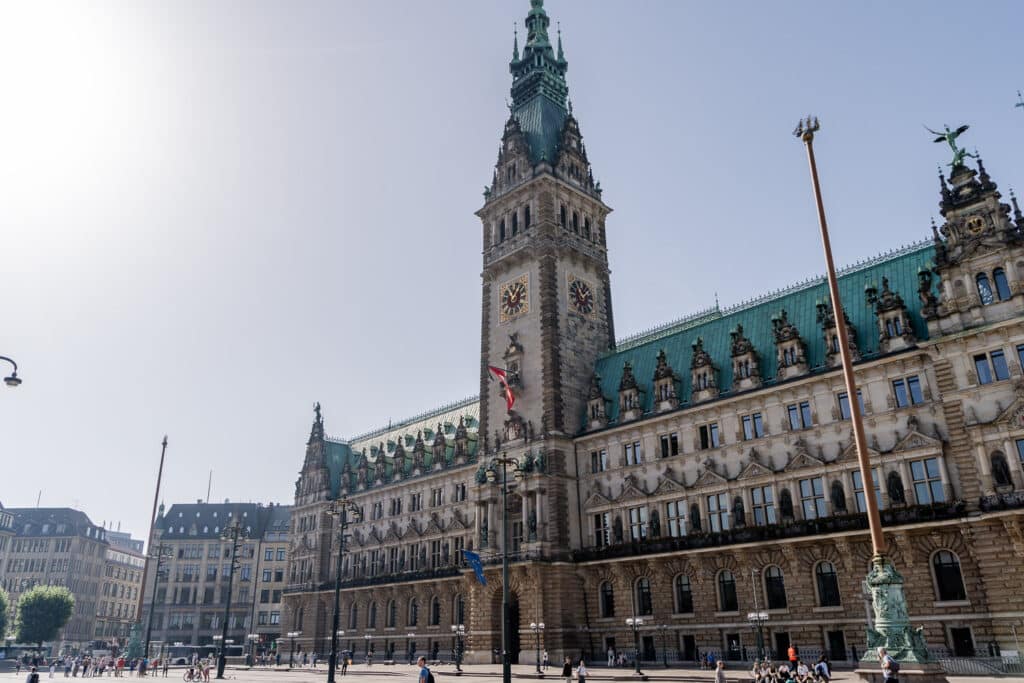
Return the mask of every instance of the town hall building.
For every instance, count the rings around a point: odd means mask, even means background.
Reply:
[[[281,632],[299,632],[295,647],[323,653],[330,649],[336,568],[341,557],[341,647],[404,661],[410,652],[447,656],[454,646],[453,625],[466,626],[465,661],[488,662],[501,643],[501,549],[511,553],[512,660],[532,664],[536,636],[556,663],[565,654],[604,659],[607,650],[633,651],[635,635],[626,618],[643,619],[636,637],[642,659],[688,659],[711,650],[730,660],[752,655],[756,636],[747,613],[766,612],[763,637],[771,651],[783,652],[791,644],[844,661],[863,650],[869,611],[861,588],[871,555],[864,496],[878,499],[890,555],[905,579],[911,619],[934,649],[957,655],[1016,649],[1014,630],[1024,611],[1024,218],[1012,194],[1008,205],[980,159],[955,166],[938,180],[942,221],[926,240],[840,271],[839,282],[850,333],[840,340],[824,277],[728,308],[716,307],[626,340],[616,340],[605,231],[614,229],[568,96],[562,40],[552,41],[543,0],[531,0],[524,46],[513,48],[511,106],[495,168],[480,209],[482,253],[480,395],[348,440],[328,438],[318,404],[295,491]],[[850,421],[851,400],[860,401],[865,417],[874,480],[860,479]],[[838,364],[841,343],[853,352],[859,395],[847,396]],[[359,507],[361,520],[348,524],[344,548],[332,505],[340,498]],[[491,472],[495,456],[515,459],[508,471],[508,538],[503,538],[501,468]],[[463,561],[462,549],[482,554],[487,584],[481,584]],[[505,369],[514,404],[509,408],[504,387],[490,379],[489,365]]]

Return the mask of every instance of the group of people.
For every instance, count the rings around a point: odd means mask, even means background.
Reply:
[[[822,654],[812,667],[798,657],[781,663],[777,666],[768,659],[754,662],[751,673],[754,683],[828,683],[832,676],[830,661]]]
[[[51,659],[35,657],[18,661],[15,673],[20,673],[23,663],[28,669],[27,683],[34,683],[38,681],[42,672],[47,672],[50,679],[55,678],[62,672],[64,677],[81,678],[100,677],[123,677],[129,675],[146,676],[150,669],[154,672],[162,668],[163,676],[167,676],[169,663],[165,657],[163,662],[144,657],[132,659],[128,659],[122,656],[115,657],[111,655],[97,656],[83,655],[76,656],[68,655]]]

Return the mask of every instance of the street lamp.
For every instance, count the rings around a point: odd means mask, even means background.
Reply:
[[[635,664],[635,676],[643,676],[640,667],[640,661],[639,638],[638,633],[639,629],[644,623],[642,618],[636,617],[630,617],[625,620],[626,625],[632,628],[634,640]]]
[[[155,578],[150,603],[150,607],[147,622],[144,651],[144,656],[150,657],[150,647],[152,630],[153,618],[157,588],[162,576],[162,568],[165,559],[170,558],[173,550],[168,546],[160,545],[155,550],[155,558],[157,562],[155,573]],[[148,559],[153,559],[153,555]]]
[[[759,611],[757,595],[758,595],[755,578],[759,572],[756,568],[751,568],[751,578],[752,592],[754,604],[754,611],[747,614],[747,618],[750,623],[752,628],[756,628],[756,634],[758,659],[763,660],[765,656],[764,649],[763,624],[768,620],[769,616],[767,612]]]
[[[360,508],[346,498],[340,498],[332,502],[327,512],[338,521],[339,547],[337,560],[334,593],[334,610],[327,683],[335,683],[335,671],[337,663],[337,637],[339,629],[340,609],[340,593],[343,557],[345,550],[345,533],[350,523],[358,523],[362,521],[362,516]]]
[[[256,642],[260,640],[260,635],[256,633],[250,633],[245,637],[248,643],[249,655],[249,666],[251,667],[255,661],[255,656]]]
[[[371,648],[370,650],[372,635],[370,634],[365,634],[364,637],[366,645],[366,649],[367,662],[372,662],[371,653]]]
[[[931,664],[932,659],[922,635],[911,627],[903,586],[904,580],[888,556],[876,495],[864,495],[873,554],[870,568],[866,581],[871,590],[874,612],[874,627],[867,632],[867,646],[865,657],[874,658],[875,647],[885,647],[895,659],[914,663],[916,668],[922,664]],[[850,414],[862,483],[866,481],[865,490],[873,479],[868,447],[859,401],[852,399],[858,394],[847,334],[846,318],[841,300],[834,264],[813,147],[814,135],[821,128],[817,118],[809,116],[800,122],[793,133],[805,144],[826,264],[827,278],[839,346],[844,382],[849,400]]]
[[[222,627],[221,640],[227,643],[227,639],[234,574],[237,567],[237,559],[239,548],[248,536],[248,531],[241,526],[240,520],[236,517],[223,531],[221,539],[230,544],[231,549],[227,593],[225,601],[225,608]],[[226,662],[226,648],[222,648],[218,660],[216,679],[223,679]]]
[[[667,632],[670,627],[666,624],[661,624],[657,627],[662,636],[663,662],[664,667],[668,669],[667,652]]]
[[[291,647],[289,659],[289,668],[293,668],[295,645],[295,639],[301,636],[302,632],[300,631],[291,631],[285,635],[290,639],[291,643]]]
[[[9,387],[14,388],[20,385],[22,381],[17,375],[17,363],[12,359],[4,356],[0,356],[0,360],[9,362],[13,366],[13,370],[11,374],[3,379],[4,381]]]
[[[462,673],[461,665],[463,646],[463,639],[466,634],[466,629],[464,625],[460,623],[460,624],[451,626],[451,629],[456,639],[456,647],[455,656],[456,672]]]
[[[520,467],[519,462],[504,453],[492,459],[486,471],[487,481],[492,484],[498,483],[497,465],[501,465],[501,478],[500,483],[502,498],[502,652],[502,675],[503,683],[511,683],[511,670],[510,651],[511,647],[510,600],[508,541],[509,534],[508,523],[507,497],[508,493],[508,466],[513,465],[513,477],[520,482],[525,476],[524,470]]]
[[[542,621],[541,623],[530,623],[530,629],[535,633],[536,653],[536,668],[538,674],[543,674],[541,665],[540,635],[546,627]]]

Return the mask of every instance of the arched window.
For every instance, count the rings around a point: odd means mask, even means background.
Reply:
[[[439,597],[435,596],[431,599],[430,616],[430,625],[435,626],[440,625],[441,615],[441,603]]]
[[[371,602],[368,607],[368,620],[367,627],[373,629],[377,628],[377,606],[376,602]]]
[[[518,212],[513,212],[511,218],[511,235],[515,237],[518,233]]]
[[[524,230],[529,230],[531,223],[531,210],[529,205],[524,206]]]
[[[815,568],[815,578],[817,589],[819,606],[824,607],[840,606],[840,598],[837,575],[833,563],[826,561],[822,561],[817,564]]]
[[[650,582],[648,578],[643,577],[638,579],[635,585],[635,597],[637,614],[641,616],[647,616],[653,614]]]
[[[503,218],[499,224],[499,228],[498,241],[501,242],[505,240],[506,234],[505,222]]]
[[[1004,301],[1011,298],[1011,294],[1005,272],[1002,268],[998,268],[993,271],[993,277],[996,289],[996,293],[1000,301]]]
[[[996,451],[991,454],[990,459],[993,482],[996,486],[1012,486],[1012,481],[1010,471],[1006,457],[1002,452]]]
[[[605,581],[600,586],[599,592],[600,602],[600,613],[601,617],[615,617],[614,590],[611,582]]]
[[[728,570],[723,570],[718,573],[717,582],[719,605],[719,610],[725,612],[733,612],[738,610],[738,606],[735,581],[733,574]]]
[[[418,602],[416,598],[411,598],[408,604],[407,625],[412,626],[418,625]]]
[[[391,628],[396,627],[397,619],[397,606],[395,600],[389,600],[386,606],[385,626]]]
[[[792,520],[794,517],[793,503],[791,495],[788,489],[782,489],[779,494],[779,503],[780,513],[783,520],[787,519]]]
[[[939,601],[949,601],[966,600],[966,595],[959,561],[956,555],[947,550],[939,550],[933,557],[932,562],[937,593]]]
[[[349,617],[349,628],[353,630],[357,628],[358,620],[358,606],[354,603],[350,606]]]
[[[766,598],[766,604],[769,609],[786,609],[787,603],[783,572],[778,566],[768,566],[764,572],[764,582]]]
[[[452,623],[456,625],[465,623],[465,601],[463,596],[460,594],[455,597],[453,605],[453,616]]]
[[[560,226],[564,228],[567,226],[567,221],[566,208],[563,203],[560,207]]]
[[[977,289],[982,305],[988,305],[994,302],[993,294],[988,277],[985,273],[979,273],[976,277],[976,283]]]
[[[693,613],[693,600],[691,583],[687,574],[678,574],[674,580],[675,606],[676,613]]]

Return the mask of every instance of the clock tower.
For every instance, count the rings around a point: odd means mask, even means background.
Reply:
[[[509,119],[505,125],[492,182],[484,191],[484,205],[477,213],[483,227],[482,333],[480,433],[489,455],[499,451],[537,468],[544,490],[532,493],[560,510],[552,510],[550,527],[543,506],[523,507],[523,543],[537,542],[537,551],[559,553],[579,542],[567,521],[569,487],[564,477],[571,476],[572,436],[581,429],[595,359],[615,345],[604,220],[611,210],[602,200],[600,184],[594,180],[577,120],[574,116],[565,79],[567,67],[559,34],[556,47],[549,41],[549,20],[541,0],[533,0],[525,22],[528,36],[520,54],[517,34],[510,68],[513,78]],[[501,386],[490,377],[488,366],[506,368],[515,403],[509,410]]]

